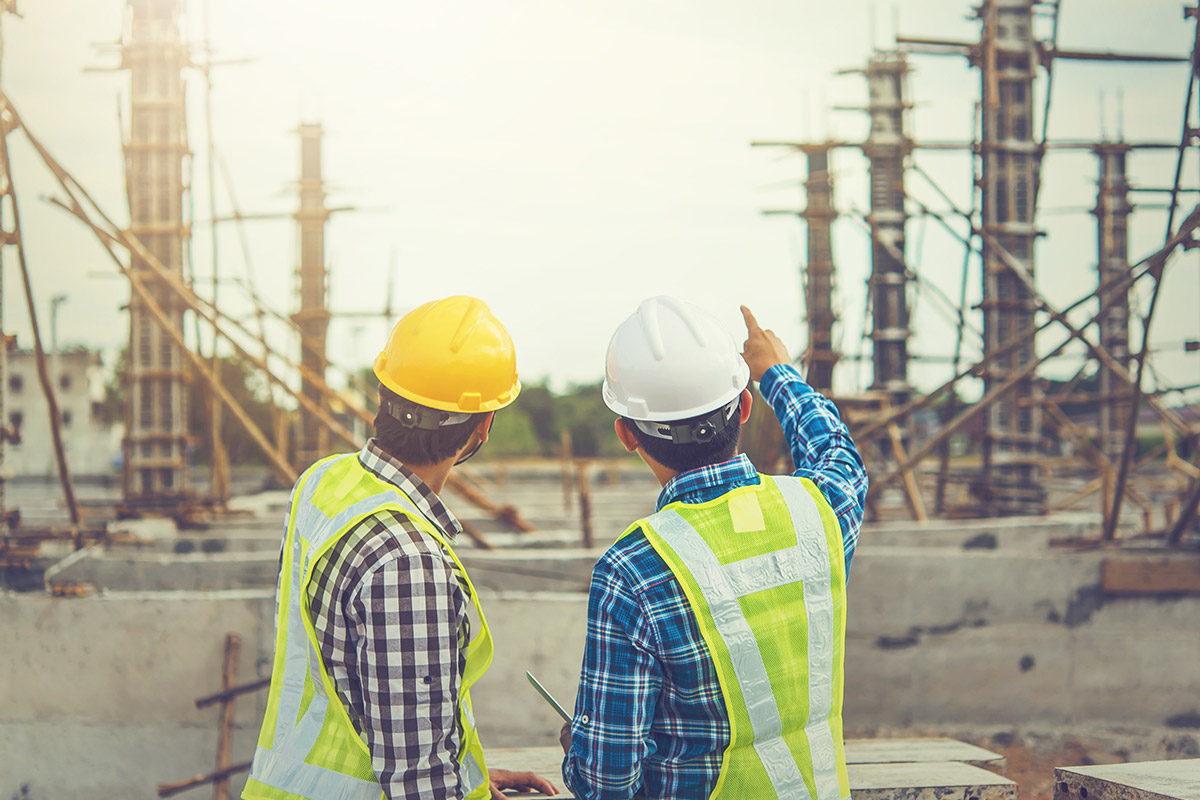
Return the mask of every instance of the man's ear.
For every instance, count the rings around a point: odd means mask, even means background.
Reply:
[[[627,451],[632,453],[636,451],[640,448],[640,444],[636,437],[629,428],[623,419],[618,418],[614,422],[614,429],[617,436]]]
[[[745,424],[750,417],[751,409],[753,402],[753,396],[748,387],[742,391],[739,409],[740,423]]]
[[[486,413],[478,424],[476,430],[480,437],[480,444],[486,443],[489,437],[490,429],[495,417],[495,411]]]

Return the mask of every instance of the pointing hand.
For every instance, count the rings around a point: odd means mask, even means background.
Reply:
[[[758,382],[769,368],[778,364],[790,364],[791,360],[786,347],[777,335],[771,330],[763,330],[747,306],[740,306],[748,332],[748,337],[743,346],[743,357],[750,369],[751,380]]]

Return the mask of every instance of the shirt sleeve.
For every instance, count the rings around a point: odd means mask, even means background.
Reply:
[[[835,512],[841,527],[845,556],[845,568],[848,576],[863,519],[868,480],[865,466],[845,424],[841,421],[836,406],[806,383],[793,366],[780,364],[767,369],[760,382],[760,392],[771,405],[780,423],[789,446],[795,468],[794,476],[807,478],[813,481]]]
[[[387,798],[462,798],[457,757],[459,742],[457,711],[459,633],[456,624],[464,599],[453,574],[443,559],[432,553],[404,552],[392,554],[365,573],[347,601],[346,612],[359,668],[356,678],[361,682],[364,713],[360,723],[370,751],[375,772]]]
[[[564,782],[579,800],[628,800],[641,788],[641,763],[655,751],[649,731],[663,680],[658,660],[652,655],[656,650],[654,634],[648,618],[610,551],[596,565],[591,580],[586,643],[574,717],[571,723],[572,742],[563,764]]]

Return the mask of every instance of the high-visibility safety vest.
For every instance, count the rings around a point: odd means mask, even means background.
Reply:
[[[838,519],[815,485],[807,479],[761,476],[759,485],[737,488],[714,500],[699,504],[671,503],[652,516],[634,523],[626,533],[640,529],[681,585],[714,663],[732,730],[712,798],[797,798],[816,800],[843,800],[850,796],[845,764],[842,721],[846,594],[844,551]]]
[[[464,797],[474,800],[491,796],[482,748],[473,719],[469,689],[492,663],[493,641],[473,586],[443,533],[401,492],[361,466],[356,453],[333,456],[316,463],[301,476],[293,492],[276,599],[277,613],[274,664],[266,711],[250,773],[242,797],[251,800],[379,800],[382,794],[367,744],[352,723],[321,658],[305,590],[317,561],[361,520],[384,509],[402,513],[423,533],[436,541],[452,559],[466,582],[481,628],[465,649],[466,660],[459,691],[460,740],[458,757]]]

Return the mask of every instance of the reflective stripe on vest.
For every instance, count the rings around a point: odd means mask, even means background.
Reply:
[[[675,510],[669,507],[646,520],[653,532],[667,544],[691,574],[703,596],[717,632],[728,651],[753,732],[753,746],[778,798],[809,797],[809,792],[792,752],[783,738],[783,722],[759,644],[738,598],[801,581],[807,618],[809,678],[808,714],[804,729],[808,741],[816,791],[814,800],[840,800],[837,755],[830,719],[833,709],[834,643],[835,624],[829,549],[819,508],[798,479],[769,480],[779,490],[796,534],[796,545],[723,565],[698,531]]]
[[[326,729],[331,704],[325,683],[330,680],[305,622],[305,588],[314,562],[343,534],[365,517],[386,507],[401,509],[424,533],[435,539],[462,571],[463,567],[445,540],[409,497],[374,477],[359,464],[355,453],[319,461],[304,474],[292,498],[287,545],[290,584],[287,596],[282,596],[283,575],[277,593],[278,625],[286,621],[286,639],[276,644],[285,646],[282,662],[272,681],[278,683],[273,736],[269,744],[260,739],[254,758],[246,793],[251,796],[293,796],[342,800],[378,800],[383,792],[380,783],[306,761]],[[459,689],[459,716],[462,728],[459,745],[460,777],[464,798],[488,796],[487,775],[470,711],[469,687],[490,664],[490,636],[477,596],[464,570],[463,575],[480,620],[480,632],[465,648],[468,665]],[[317,491],[326,479],[339,484],[324,487],[323,495],[341,499],[362,483],[365,476],[380,484],[379,490],[329,514],[314,503]],[[370,761],[368,747],[354,727],[339,697],[331,701],[344,728]],[[261,784],[272,791],[251,790],[251,786]],[[335,467],[345,471],[341,476],[328,474]]]

